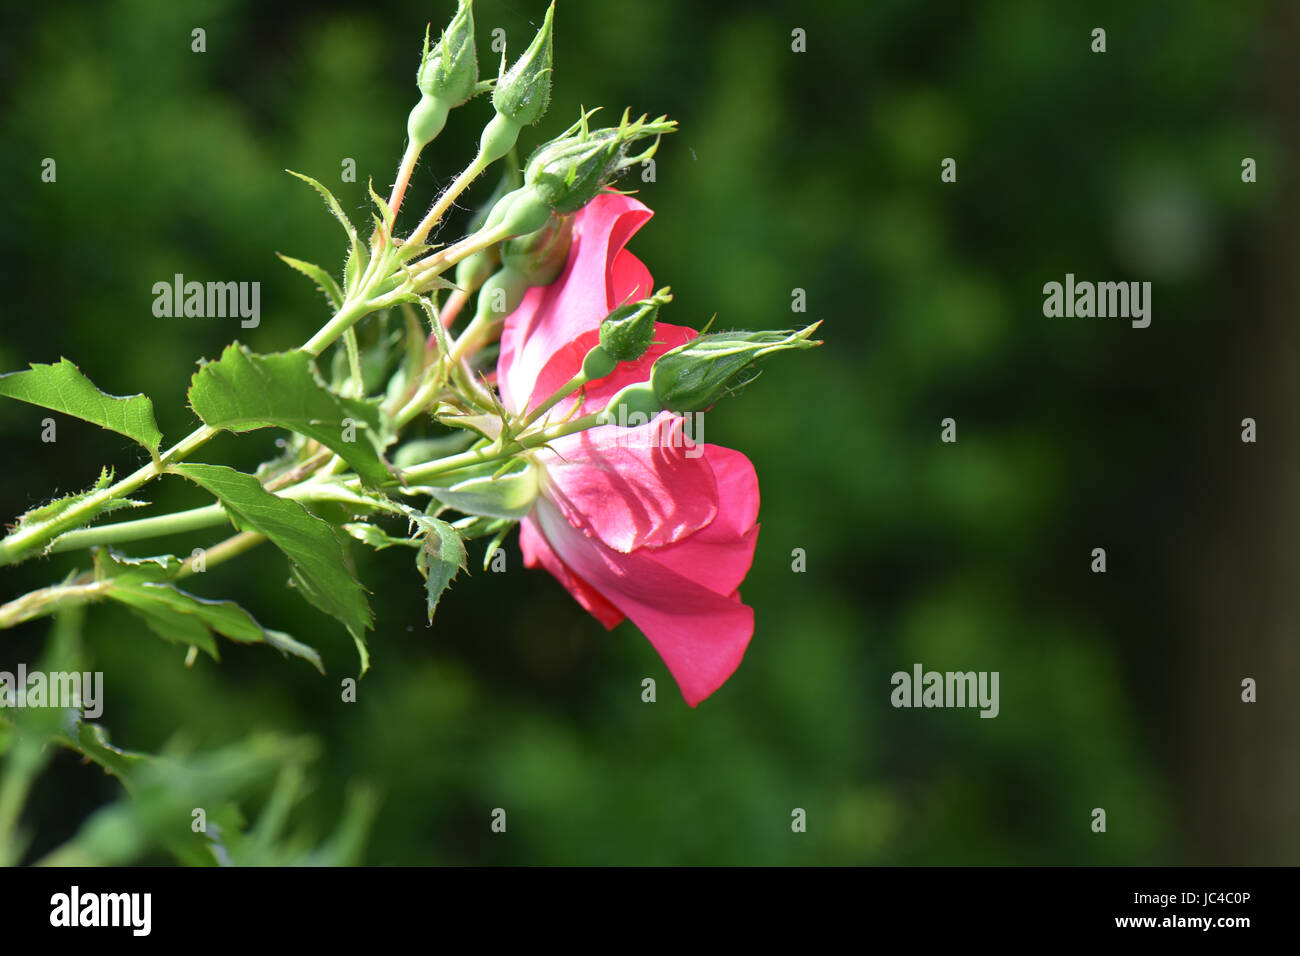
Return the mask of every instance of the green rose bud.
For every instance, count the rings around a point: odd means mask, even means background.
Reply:
[[[475,316],[485,319],[502,319],[514,311],[520,304],[529,287],[528,279],[508,267],[504,267],[488,277],[479,290]]]
[[[813,348],[823,343],[810,338],[820,322],[797,332],[789,331],[732,332],[703,335],[662,355],[655,361],[651,375],[651,386],[660,405],[665,409],[679,413],[703,411],[725,396],[736,394],[758,376],[760,361],[780,351]]]
[[[625,168],[651,158],[657,149],[658,137],[675,130],[677,124],[663,116],[651,121],[644,115],[635,121],[630,121],[626,110],[618,126],[590,131],[587,126],[588,113],[558,138],[542,146],[529,158],[524,175],[526,185],[531,185],[550,207],[560,213],[576,212],[619,176]],[[641,154],[630,156],[627,150],[635,141],[652,136],[656,137],[655,142]]]
[[[602,414],[602,423],[624,426],[634,423],[641,424],[654,418],[664,410],[649,382],[641,382],[624,387],[610,400]],[[638,423],[637,418],[644,418]]]
[[[529,47],[510,69],[499,78],[493,93],[493,105],[496,111],[520,127],[533,124],[546,112],[550,98],[552,63],[552,24],[554,3],[547,10],[543,24]]]
[[[583,361],[581,372],[586,381],[594,381],[605,377],[612,373],[617,366],[617,360],[611,356],[598,344],[589,350]]]
[[[503,228],[509,236],[521,236],[530,234],[546,227],[551,215],[551,207],[540,190],[526,184],[501,199],[494,208],[485,225],[485,229]]]
[[[655,324],[660,307],[672,301],[669,287],[665,287],[647,299],[621,306],[609,314],[600,325],[600,347],[615,361],[634,361],[646,353],[653,341]]]
[[[417,84],[424,95],[442,100],[449,107],[456,107],[467,101],[473,96],[478,77],[472,9],[472,0],[460,0],[458,10],[431,51],[427,30],[421,64],[417,73]]]
[[[457,265],[455,273],[455,286],[469,294],[480,288],[487,279],[498,270],[500,264],[498,247],[491,246],[461,260]]]
[[[546,225],[532,233],[507,240],[501,245],[501,263],[526,277],[529,286],[547,286],[556,279],[563,270],[571,244],[573,217],[552,213]]]
[[[444,127],[449,111],[472,97],[477,83],[477,68],[471,0],[460,0],[458,11],[434,47],[430,50],[428,28],[426,33],[420,66],[417,72],[417,84],[423,96],[408,116],[408,137],[413,144],[427,144],[437,137]]]

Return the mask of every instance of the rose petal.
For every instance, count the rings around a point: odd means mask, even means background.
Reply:
[[[753,610],[731,596],[721,594],[652,560],[642,552],[620,555],[572,526],[557,507],[544,498],[539,500],[534,513],[541,531],[563,563],[636,624],[654,646],[675,679],[687,703],[693,707],[720,687],[737,669],[753,633]]]
[[[544,493],[571,523],[615,551],[626,553],[643,547],[663,547],[694,533],[711,523],[717,514],[718,491],[711,466],[689,446],[679,417],[664,412],[649,424],[634,428],[602,426],[552,441],[551,450],[537,456],[544,467]]]
[[[624,620],[624,615],[598,592],[574,573],[555,553],[533,519],[529,517],[520,522],[520,545],[526,567],[542,566],[556,578],[583,608],[589,612],[609,630]]]
[[[639,360],[619,363],[610,375],[589,383],[576,395],[559,403],[547,414],[547,420],[560,420],[570,413],[575,402],[581,400],[582,406],[576,414],[585,414],[602,410],[616,393],[628,385],[648,381],[654,361],[664,353],[698,336],[694,329],[660,322],[655,325],[654,343]],[[555,353],[539,375],[529,406],[534,407],[558,390],[577,374],[588,352],[599,343],[599,328],[583,334]]]
[[[572,242],[564,273],[549,286],[530,289],[517,309],[504,321],[498,370],[502,397],[507,409],[518,412],[528,403],[541,372],[553,355],[584,332],[595,329],[611,309],[613,295],[642,297],[637,291],[643,287],[645,296],[651,291],[651,279],[647,269],[628,252],[624,258],[623,247],[653,213],[637,200],[614,193],[601,193],[575,215]]]

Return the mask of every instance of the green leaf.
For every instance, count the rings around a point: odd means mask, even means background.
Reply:
[[[344,531],[357,540],[368,545],[377,551],[394,546],[407,546],[418,547],[420,542],[406,538],[400,538],[389,534],[375,525],[364,522],[352,522],[341,525]]]
[[[314,439],[343,458],[367,484],[377,485],[393,477],[380,454],[387,440],[378,403],[335,395],[322,381],[310,356],[298,351],[258,355],[236,342],[227,347],[218,361],[207,363],[194,375],[189,394],[190,406],[208,426],[239,432],[265,427],[282,427]]]
[[[268,493],[257,479],[224,466],[188,463],[173,466],[173,470],[188,478],[219,499],[238,528],[262,533],[285,554],[290,563],[292,580],[307,601],[341,621],[352,635],[361,659],[361,674],[368,670],[369,660],[363,634],[371,627],[372,617],[363,588],[347,566],[348,560],[342,539],[334,527],[309,513],[300,503]]]
[[[532,510],[540,489],[536,467],[526,465],[507,474],[474,476],[447,486],[436,485],[430,490],[439,503],[465,514],[506,519],[520,519]]]
[[[78,752],[116,777],[129,789],[132,782],[132,774],[153,759],[147,754],[121,749],[111,744],[107,732],[97,723],[77,721],[75,734],[70,733],[60,738],[60,742]]]
[[[391,236],[395,217],[387,202],[373,189],[373,178],[368,183],[369,194],[371,199],[380,211],[382,217],[379,221],[384,233]]]
[[[330,190],[318,181],[310,177],[291,170],[285,170],[291,175],[312,186],[324,199],[329,210],[344,228],[351,241],[359,244],[358,236],[354,226],[343,210],[341,206]]]
[[[336,310],[342,307],[344,299],[343,293],[335,280],[320,266],[278,253],[275,254],[290,267],[312,279],[325,295]]]
[[[417,568],[426,581],[428,608],[428,621],[432,623],[435,611],[442,594],[460,570],[466,567],[467,557],[464,543],[456,529],[439,519],[426,515],[420,515],[414,519],[422,530],[422,546],[416,557]]]
[[[184,646],[198,647],[215,660],[221,659],[211,631],[204,621],[172,606],[164,598],[166,585],[155,585],[161,589],[156,595],[144,592],[145,584],[124,584],[112,586],[106,593],[107,597],[125,605],[135,612],[156,635],[164,640]]]
[[[262,627],[248,612],[232,601],[201,599],[166,582],[180,570],[181,562],[174,556],[139,559],[126,558],[101,548],[95,551],[96,578],[110,582],[105,596],[131,608],[163,639],[203,649],[215,659],[219,658],[212,631],[240,643],[266,643],[284,653],[300,657],[310,662],[323,674],[324,670],[319,654],[312,648],[281,632]]]
[[[365,251],[353,224],[329,189],[314,179],[291,170],[286,170],[290,174],[312,186],[321,195],[330,211],[344,228],[350,243],[350,253],[345,269],[345,283],[350,292],[365,267],[366,257]]]
[[[30,370],[0,375],[0,395],[12,398],[79,418],[137,441],[156,459],[162,435],[156,423],[151,400],[142,394],[123,397],[109,395],[101,391],[69,360],[63,357],[57,365],[31,364]]]

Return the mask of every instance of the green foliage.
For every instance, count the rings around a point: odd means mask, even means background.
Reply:
[[[359,271],[357,267],[363,265],[366,257],[364,250],[354,225],[344,212],[338,201],[330,190],[315,179],[291,170],[285,170],[291,175],[312,186],[323,198],[329,211],[342,226],[349,240],[349,260],[344,274],[350,278]]]
[[[162,436],[154,417],[152,401],[142,393],[127,397],[112,396],[101,391],[68,359],[64,358],[54,365],[32,363],[30,370],[0,375],[0,395],[59,412],[87,421],[135,440],[156,457]]]
[[[292,580],[300,594],[313,605],[339,620],[352,636],[360,656],[362,674],[369,668],[369,654],[363,637],[374,619],[362,586],[350,569],[342,538],[333,526],[308,512],[300,503],[278,497],[266,491],[257,479],[224,466],[189,463],[174,466],[174,470],[194,482],[219,499],[238,528],[264,534],[289,560]]]
[[[278,253],[278,257],[289,266],[311,279],[325,295],[331,306],[336,310],[342,307],[344,300],[344,293],[332,276],[320,266]]]
[[[170,582],[180,570],[180,563],[174,556],[129,560],[102,548],[96,551],[96,579],[106,585],[104,596],[129,607],[142,618],[155,633],[166,640],[201,648],[216,660],[220,657],[212,634],[218,634],[241,643],[267,643],[281,651],[307,660],[324,673],[319,653],[282,632],[264,628],[246,611],[233,601],[204,599],[183,591]]]
[[[341,456],[368,484],[377,485],[392,477],[380,454],[387,441],[378,403],[365,400],[336,396],[322,381],[310,356],[300,351],[258,355],[236,342],[227,347],[218,361],[204,364],[194,376],[189,393],[190,406],[208,426],[242,432],[267,427],[282,427],[315,440]]]
[[[457,530],[438,518],[425,515],[413,517],[419,528],[418,537],[420,548],[416,556],[416,566],[426,582],[428,623],[432,623],[436,609],[442,595],[460,571],[466,567],[467,557],[464,543]]]
[[[318,847],[305,830],[285,837],[286,815],[299,795],[305,766],[318,750],[312,740],[264,733],[204,754],[190,754],[176,747],[158,758],[113,749],[97,726],[79,722],[77,733],[55,741],[106,765],[130,793],[92,814],[70,840],[39,861],[46,866],[111,866],[135,862],[152,849],[164,849],[188,865],[355,865],[375,811],[375,795],[366,787],[355,789],[336,835]],[[265,789],[271,779],[277,783],[258,823],[247,829],[237,802]]]

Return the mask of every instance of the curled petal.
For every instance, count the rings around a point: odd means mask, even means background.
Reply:
[[[544,466],[543,492],[571,524],[610,548],[621,553],[669,545],[708,526],[718,514],[718,490],[711,467],[703,458],[703,446],[693,445],[684,434],[682,419],[664,412],[649,424],[634,428],[603,426],[554,440],[551,451],[538,457]]]
[[[520,525],[520,544],[526,566],[532,568],[540,565],[559,581],[581,606],[595,617],[609,630],[625,619],[623,613],[602,597],[600,593],[571,571],[555,553],[538,527],[536,521],[530,517],[523,520]]]
[[[619,611],[632,620],[654,646],[677,683],[687,703],[693,707],[720,687],[738,667],[753,633],[753,610],[739,601],[737,594],[722,594],[653,560],[645,552],[617,553],[573,527],[554,505],[542,498],[533,513],[541,531],[563,564]]]
[[[563,274],[549,286],[529,289],[519,307],[506,318],[502,333],[499,372],[503,403],[515,413],[540,402],[548,393],[539,394],[535,388],[542,371],[553,355],[584,333],[598,328],[602,319],[621,302],[651,294],[652,278],[643,264],[623,248],[632,236],[653,214],[639,201],[614,193],[602,193],[575,215],[571,248]]]

